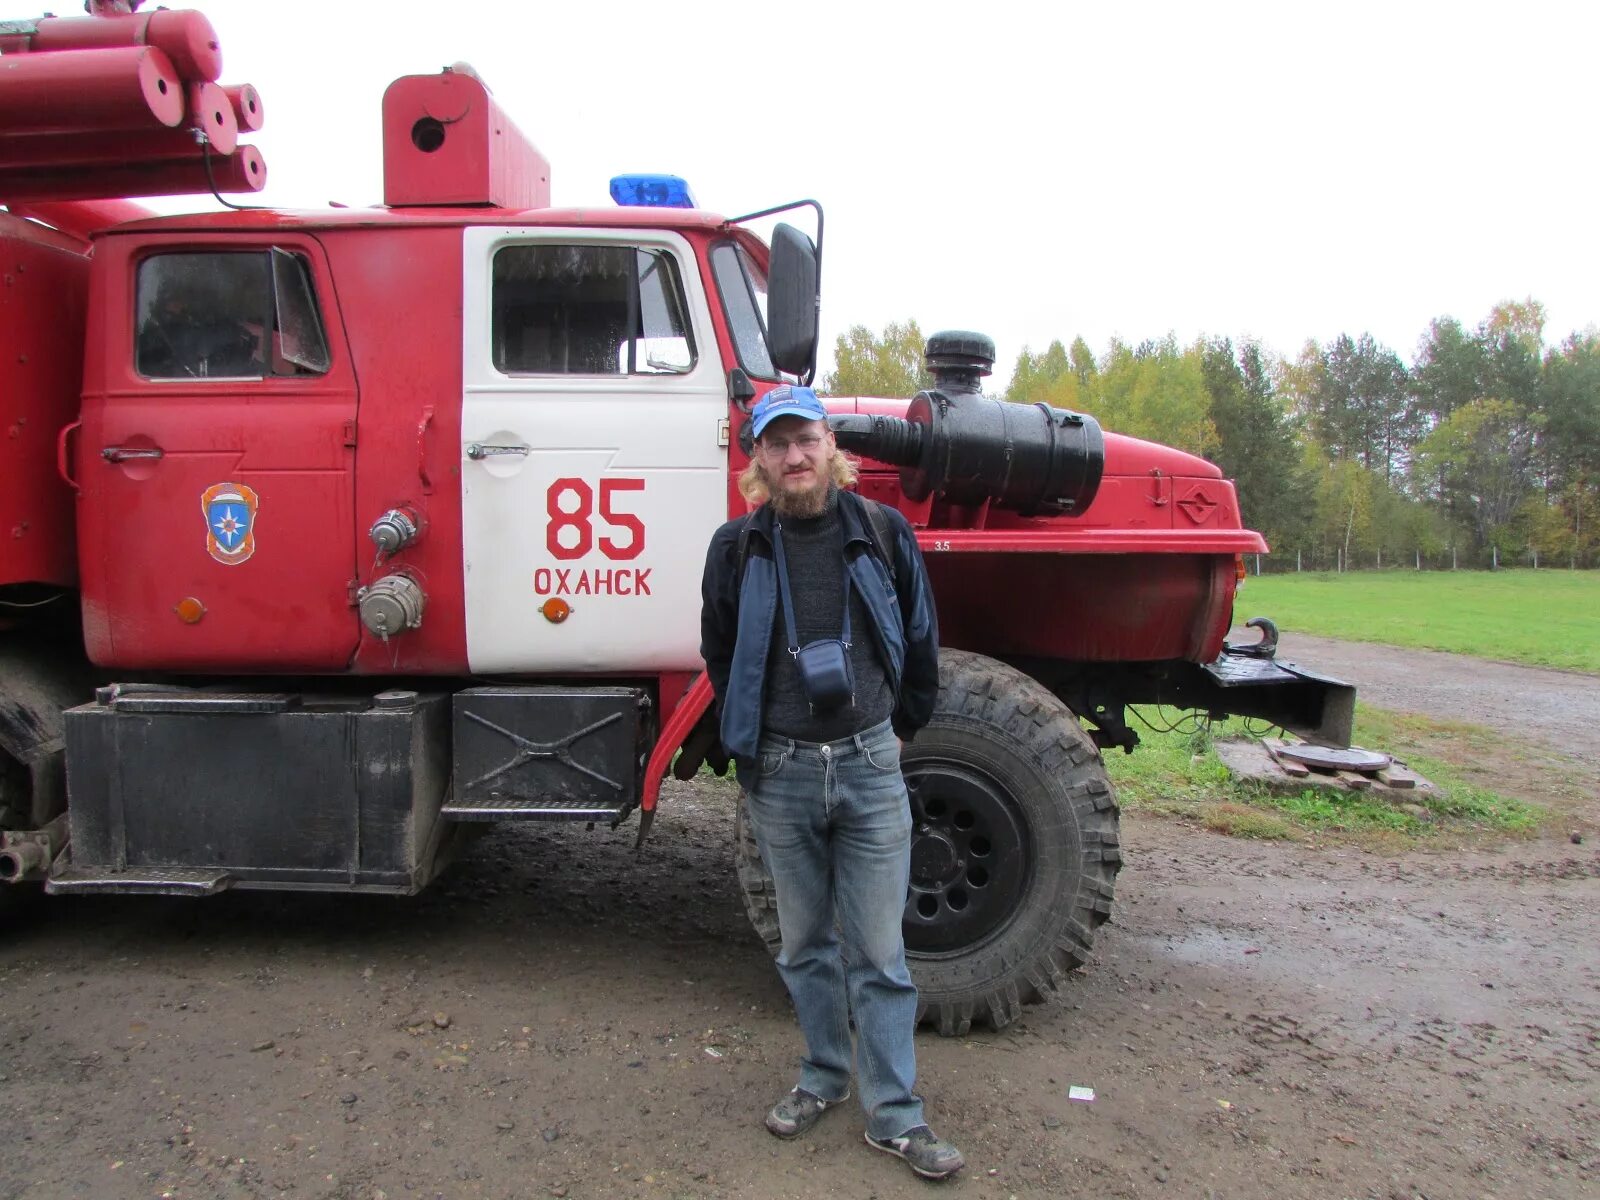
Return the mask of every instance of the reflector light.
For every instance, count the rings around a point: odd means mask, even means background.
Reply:
[[[661,174],[631,174],[613,177],[610,181],[610,194],[617,205],[626,206],[687,208],[697,207],[693,194],[685,180],[677,176]]]

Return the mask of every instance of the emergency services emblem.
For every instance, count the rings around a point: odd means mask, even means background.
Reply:
[[[254,534],[259,498],[249,486],[225,481],[204,489],[201,505],[207,528],[206,549],[217,562],[236,566],[249,559],[255,551]]]

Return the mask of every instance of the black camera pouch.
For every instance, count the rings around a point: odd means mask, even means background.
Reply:
[[[854,696],[854,679],[849,654],[849,643],[839,639],[821,639],[792,650],[804,689],[813,711],[829,711],[852,703]]]
[[[855,682],[850,657],[850,599],[851,581],[848,562],[844,568],[843,613],[840,638],[819,639],[799,647],[793,613],[794,609],[782,542],[781,527],[774,526],[774,557],[780,584],[782,605],[789,651],[794,658],[812,713],[831,711],[854,703]]]

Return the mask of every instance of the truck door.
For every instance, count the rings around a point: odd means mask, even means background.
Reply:
[[[464,231],[463,530],[467,651],[471,669],[480,672],[553,671],[631,672],[699,669],[700,579],[709,536],[726,517],[726,392],[708,309],[692,250],[684,238],[666,231],[475,228]]]
[[[79,448],[80,549],[86,634],[92,658],[106,665],[220,670],[341,671],[358,643],[358,623],[349,593],[355,565],[352,455],[357,386],[340,340],[326,262],[313,238],[292,238],[254,246],[205,247],[178,241],[127,251],[113,237],[104,244],[98,334],[93,323]]]

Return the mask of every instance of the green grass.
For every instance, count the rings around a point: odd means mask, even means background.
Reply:
[[[1362,705],[1358,707],[1356,742],[1398,753],[1438,788],[1396,803],[1367,793],[1308,790],[1290,795],[1275,794],[1234,781],[1210,747],[1213,736],[1235,736],[1246,732],[1239,721],[1223,723],[1209,729],[1187,717],[1176,730],[1158,733],[1141,727],[1141,745],[1131,756],[1110,752],[1105,759],[1120,801],[1127,809],[1194,820],[1211,829],[1243,838],[1290,840],[1337,835],[1361,838],[1461,839],[1530,832],[1546,817],[1543,808],[1477,785],[1461,767],[1413,750],[1436,739],[1456,754],[1464,744],[1494,745],[1493,730],[1396,714]],[[1138,709],[1134,714],[1159,727],[1172,723],[1173,710]]]
[[[1600,673],[1600,572],[1542,569],[1456,572],[1393,570],[1336,574],[1314,573],[1250,576],[1241,588],[1234,607],[1238,623],[1257,615],[1270,616],[1284,631],[1453,652],[1536,665]]]

